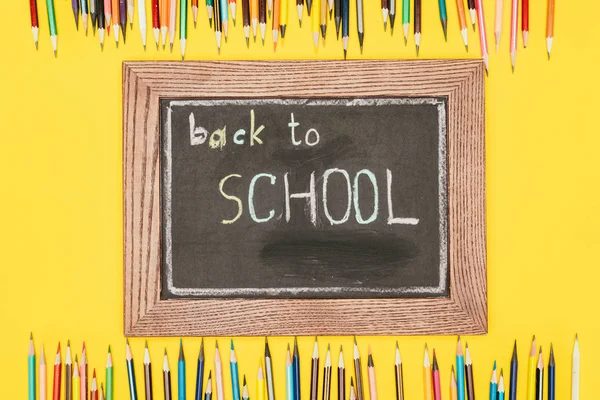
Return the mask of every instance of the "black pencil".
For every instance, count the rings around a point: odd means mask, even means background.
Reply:
[[[144,355],[144,363],[143,361],[144,369],[144,374],[145,390],[146,400],[152,400],[153,396],[151,364],[149,353],[148,344],[146,340],[145,344]]]
[[[294,381],[294,393],[295,399],[301,399],[301,395],[300,362],[299,352],[298,348],[297,339],[295,336],[294,341],[293,361]]]
[[[198,359],[197,363],[196,386],[195,400],[202,400],[203,390],[204,365],[205,363],[204,342],[202,338],[201,342]]]
[[[474,382],[473,371],[472,360],[470,354],[468,343],[466,343],[465,368],[466,392],[468,400],[475,400]]]
[[[330,347],[328,343],[326,359],[324,368],[323,379],[323,391],[322,400],[330,400],[331,384],[331,378],[332,366],[331,362]],[[300,400],[300,397],[296,398]]]
[[[340,40],[339,39],[339,36],[341,24],[342,14],[342,1],[340,0],[334,0],[334,15],[336,31],[336,39]]]
[[[476,15],[476,9],[475,0],[467,0],[470,17],[472,23],[473,31],[475,31]]]
[[[106,29],[105,23],[104,4],[103,0],[96,0],[97,22],[98,31],[100,44],[101,45],[101,49],[103,49],[105,27]]]
[[[171,383],[171,375],[168,360],[166,347],[164,351],[163,374],[163,382],[164,400],[172,400]],[[219,2],[215,1],[215,4]]]
[[[354,367],[356,380],[356,384],[357,400],[364,400],[364,389],[361,364],[360,356],[356,340],[356,337],[354,337]]]
[[[396,397],[397,400],[404,400],[404,392],[403,377],[403,373],[402,362],[398,345],[398,343],[396,340],[396,345],[395,370]]]
[[[543,400],[543,392],[544,368],[542,348],[540,345],[536,374],[536,400]]]
[[[356,394],[354,386],[353,377],[351,377],[350,387],[349,400],[356,400]]]
[[[343,349],[341,345],[340,347],[340,351],[338,363],[338,400],[345,400],[345,369],[343,357]]]
[[[345,60],[347,56],[347,52],[349,37],[349,0],[342,0],[342,40],[344,55]]]
[[[391,31],[392,36],[393,34],[394,27],[396,12],[396,0],[389,0],[389,20]]]
[[[311,375],[310,396],[310,400],[318,400],[318,384],[319,362],[319,355],[317,338],[315,336],[311,367]]]
[[[267,400],[275,400],[274,384],[273,375],[273,369],[272,360],[269,347],[267,338],[265,336],[265,353],[264,357],[265,361],[266,385],[267,391]]]
[[[414,0],[414,33],[416,49],[416,55],[419,56],[419,50],[421,34],[421,0]]]
[[[363,4],[363,0],[356,0],[357,25],[357,30],[361,55],[363,51],[364,33],[364,19]],[[358,389],[358,381],[357,384],[357,392],[359,392]],[[359,393],[359,400],[362,400]]]
[[[258,0],[259,10],[259,25],[261,36],[262,42],[263,47],[264,45],[265,36],[266,28],[266,0]]]
[[[518,368],[517,347],[517,343],[515,339],[511,361],[510,370],[510,381],[509,396],[509,400],[517,400],[517,388]]]

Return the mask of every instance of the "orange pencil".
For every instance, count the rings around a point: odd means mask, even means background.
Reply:
[[[464,44],[467,52],[468,52],[468,32],[466,18],[465,10],[463,0],[456,0],[458,15],[459,21],[459,25]]]
[[[453,365],[451,371],[450,391],[450,400],[456,400],[458,399],[457,390],[457,385],[455,373]]]
[[[53,400],[60,400],[61,388],[62,363],[61,358],[61,354],[60,343],[59,341],[56,355],[54,364],[53,385]]]
[[[546,36],[547,48],[548,60],[550,60],[550,56],[552,47],[553,39],[554,24],[555,6],[555,0],[548,0],[547,7],[547,15]]]
[[[112,11],[113,31],[116,45],[118,48],[119,39],[120,19],[119,0],[112,0]]]
[[[280,0],[274,0],[273,3],[273,10],[272,27],[273,43],[274,51],[276,51],[278,37],[279,33],[280,23]],[[287,0],[282,0],[285,1],[289,1]]]
[[[159,14],[161,34],[162,34],[162,39],[163,49],[165,48],[168,29],[169,13],[168,0],[160,0],[160,9]]]

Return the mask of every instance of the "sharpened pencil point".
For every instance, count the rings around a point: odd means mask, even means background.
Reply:
[[[469,51],[468,44],[465,45],[466,52],[468,52]]]
[[[419,54],[419,47],[420,46],[416,45],[416,55],[418,58]]]
[[[348,59],[347,58],[347,51],[348,50],[344,49],[344,60]]]
[[[474,32],[475,30],[475,24],[473,21],[472,26]]]
[[[218,351],[218,342],[219,341],[215,340],[215,346]]]
[[[38,50],[38,46],[39,48],[38,43],[37,41],[35,42],[36,50]]]
[[[209,26],[212,30],[212,19],[209,19]]]
[[[247,36],[246,39],[245,38],[246,41],[246,45],[248,49],[249,47],[249,39]]]
[[[550,59],[550,52],[547,53],[548,57],[548,62]]]
[[[387,30],[387,21],[385,21],[383,25],[384,25],[384,32],[388,31]]]
[[[172,52],[173,48],[173,43],[170,43],[170,52]]]
[[[56,50],[52,51],[54,52],[54,56],[56,59],[57,55],[57,51]]]

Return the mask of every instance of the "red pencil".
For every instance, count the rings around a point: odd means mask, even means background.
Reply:
[[[159,13],[159,7],[158,0],[152,0],[152,26],[155,40],[157,49],[158,51],[159,43],[160,30]]]
[[[529,30],[529,0],[522,0],[522,27],[523,43],[525,49],[527,46],[527,42]]]
[[[433,363],[432,370],[433,392],[433,399],[436,400],[442,400],[441,391],[440,373],[436,355],[435,348],[433,351]]]
[[[38,21],[37,0],[30,0],[30,8],[31,24],[34,41],[37,50],[38,46],[39,28]]]
[[[62,367],[61,356],[60,343],[59,341],[56,356],[54,365],[53,394],[53,400],[60,400],[61,388],[61,381]]]
[[[90,395],[91,400],[98,400],[98,391],[96,377],[96,372],[94,368],[93,372],[93,376],[91,384],[91,388]]]
[[[194,27],[196,27],[197,20],[198,6],[198,0],[192,0],[191,3],[193,15]]]

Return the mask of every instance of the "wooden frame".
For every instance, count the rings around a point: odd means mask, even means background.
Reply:
[[[124,332],[126,336],[317,335],[367,335],[483,334],[487,332],[487,295],[486,272],[484,104],[484,68],[481,60],[440,60],[436,61],[386,61],[228,62],[128,62],[123,65],[124,280]],[[448,211],[450,296],[446,298],[360,299],[190,299],[160,300],[160,177],[159,98],[166,97],[260,98],[265,97],[337,97],[369,97],[444,96],[448,98]]]

